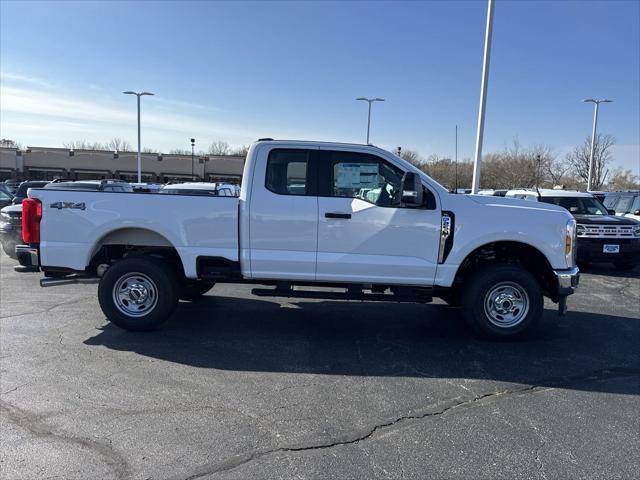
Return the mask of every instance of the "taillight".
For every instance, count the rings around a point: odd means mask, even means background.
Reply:
[[[42,204],[38,199],[26,198],[22,202],[22,233],[24,244],[40,243],[40,222],[42,215]]]

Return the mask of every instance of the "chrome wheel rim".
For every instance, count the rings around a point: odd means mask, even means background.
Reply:
[[[156,305],[158,300],[158,291],[155,283],[151,278],[144,274],[138,272],[134,272],[121,276],[113,286],[113,300],[116,307],[122,314],[132,317],[140,317],[145,315],[152,311]]]
[[[494,325],[501,328],[508,328],[513,327],[521,323],[526,316],[529,310],[529,298],[524,288],[518,284],[513,282],[501,282],[490,289],[485,296],[484,303],[484,308],[485,314],[489,321]]]

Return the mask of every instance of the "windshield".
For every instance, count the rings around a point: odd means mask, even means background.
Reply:
[[[633,212],[639,208],[640,208],[640,196],[622,196],[615,206],[615,210],[617,214],[625,214]]]
[[[542,201],[560,206],[568,210],[572,215],[608,215],[607,211],[600,201],[592,197],[563,197],[543,197]]]

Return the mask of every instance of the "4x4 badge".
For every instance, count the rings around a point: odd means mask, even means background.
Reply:
[[[85,203],[83,202],[78,203],[72,202],[57,202],[50,204],[50,208],[54,208],[60,210],[65,208],[76,209],[85,210]]]

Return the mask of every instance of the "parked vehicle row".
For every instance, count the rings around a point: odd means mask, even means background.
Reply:
[[[604,201],[604,205],[615,212],[615,215],[631,218],[640,221],[640,191],[630,191],[626,192],[609,192],[605,194]]]
[[[615,211],[607,208],[594,196],[590,193],[550,189],[522,189],[508,191],[505,197],[519,199],[527,201],[537,201],[554,204],[564,208],[570,212],[576,220],[577,248],[577,261],[583,263],[596,261],[613,263],[616,269],[623,270],[630,270],[640,263],[640,222],[634,219],[615,215]]]

